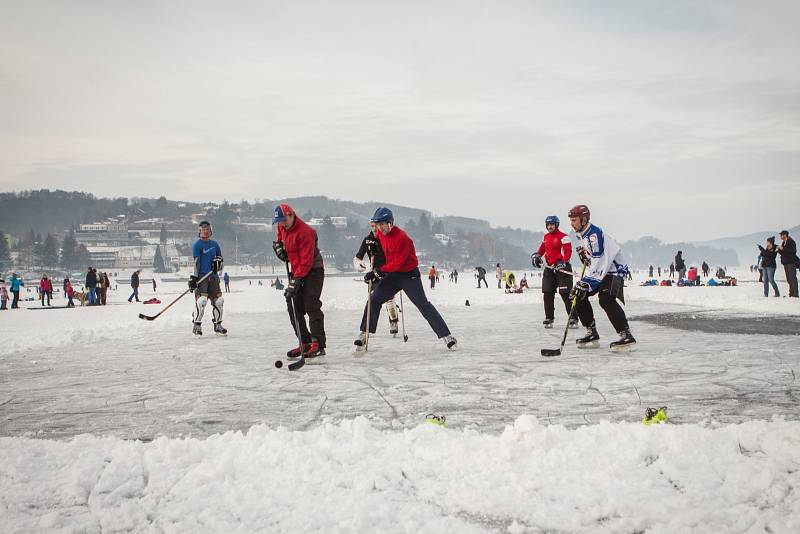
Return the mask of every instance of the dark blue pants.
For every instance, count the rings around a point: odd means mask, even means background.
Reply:
[[[409,299],[419,310],[439,338],[451,334],[443,319],[432,303],[427,300],[422,284],[419,269],[404,273],[387,273],[373,290],[370,299],[369,333],[375,333],[382,305],[391,299],[401,290],[405,292]],[[360,327],[360,331],[366,331],[366,306],[365,308]]]

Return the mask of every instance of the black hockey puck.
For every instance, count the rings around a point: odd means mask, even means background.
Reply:
[[[276,368],[282,368],[283,364],[283,361],[281,360],[276,360],[274,364]]]

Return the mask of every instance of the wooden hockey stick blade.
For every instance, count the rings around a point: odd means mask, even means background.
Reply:
[[[141,313],[137,316],[141,319],[151,321],[155,319],[159,315],[151,316],[147,316]]]

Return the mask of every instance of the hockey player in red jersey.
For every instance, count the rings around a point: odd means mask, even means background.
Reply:
[[[545,268],[542,277],[542,287],[545,315],[543,323],[545,328],[552,328],[554,320],[555,306],[555,294],[557,290],[565,305],[567,316],[570,316],[571,306],[569,295],[572,288],[572,275],[564,271],[572,271],[569,261],[572,253],[572,246],[568,235],[559,230],[560,219],[554,215],[545,218],[546,233],[536,253],[531,255],[533,267]],[[577,317],[570,321],[570,328],[577,328]]]

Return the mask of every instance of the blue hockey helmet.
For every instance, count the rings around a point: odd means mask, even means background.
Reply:
[[[285,220],[287,215],[295,214],[293,210],[288,204],[281,204],[275,208],[273,216],[272,223],[274,225]]]
[[[555,215],[551,215],[546,217],[545,221],[545,225],[553,224],[557,228],[559,228],[560,222],[559,218]]]
[[[378,207],[369,222],[378,223],[387,223],[394,224],[394,219],[393,214],[391,210],[385,207]]]

